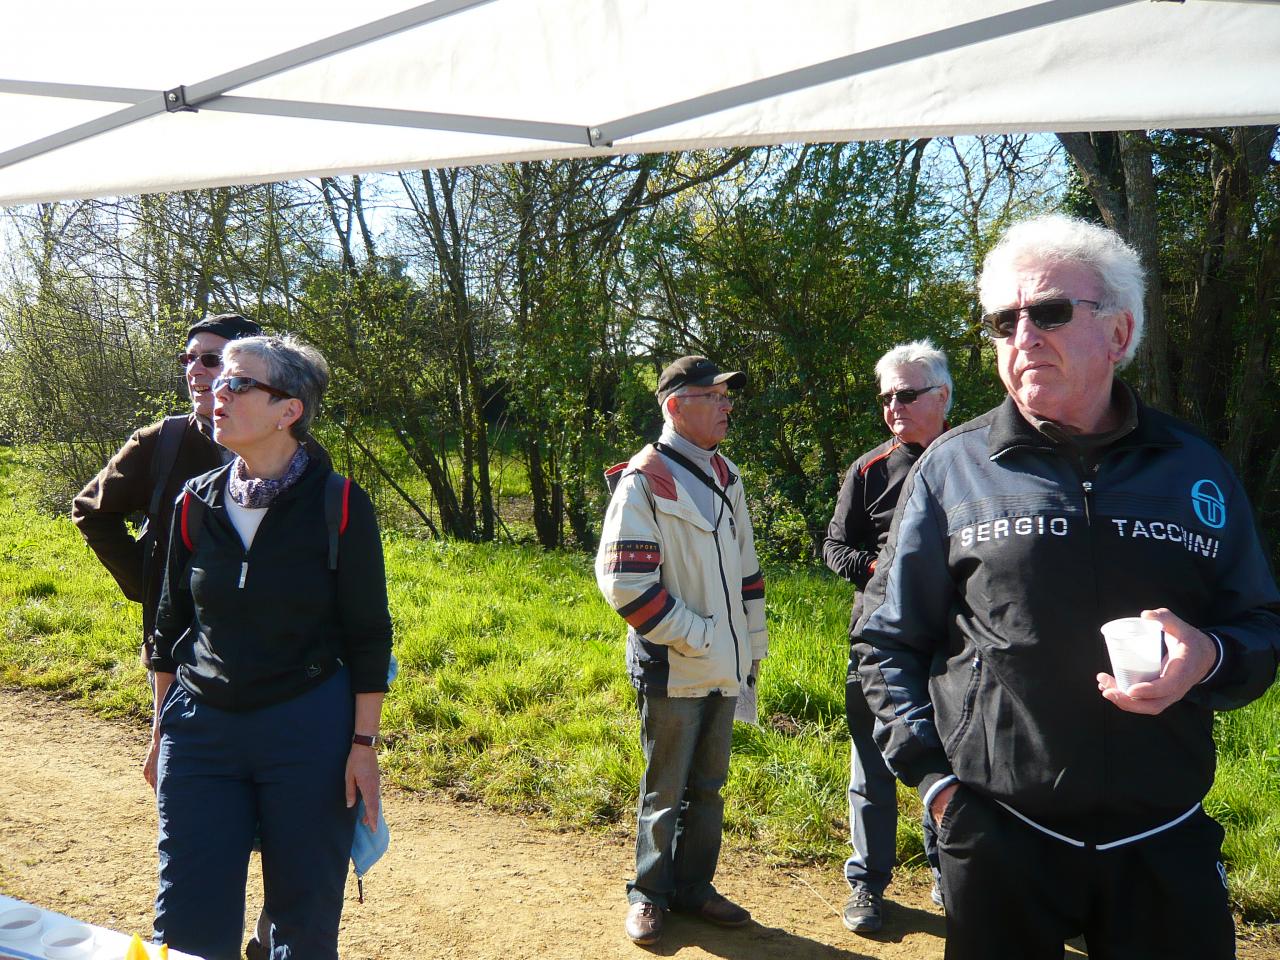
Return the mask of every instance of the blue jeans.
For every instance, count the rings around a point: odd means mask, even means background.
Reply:
[[[648,902],[664,909],[696,909],[716,894],[713,884],[721,842],[724,804],[720,792],[727,778],[736,698],[715,695],[688,699],[638,694],[642,747],[647,765],[641,781],[637,815],[636,878],[627,886],[629,903]]]
[[[158,785],[160,880],[154,927],[155,939],[208,960],[240,960],[247,867],[256,832],[260,830],[265,906],[271,918],[271,960],[337,960],[337,936],[355,822],[355,809],[346,808],[344,778],[353,725],[353,698],[347,671],[343,668],[315,688],[282,703],[243,712],[224,711],[197,701],[175,680],[161,709]]]

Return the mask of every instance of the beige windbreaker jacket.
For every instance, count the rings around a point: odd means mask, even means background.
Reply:
[[[628,623],[627,664],[632,683],[644,694],[694,698],[714,693],[735,698],[749,675],[752,661],[767,656],[763,577],[758,564],[744,492],[735,465],[717,453],[712,463],[732,510],[715,496],[718,523],[713,529],[656,449],[648,445],[625,466],[608,507],[595,566],[597,582],[606,600]]]

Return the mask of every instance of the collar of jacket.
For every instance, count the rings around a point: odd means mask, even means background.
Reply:
[[[1018,450],[1053,452],[1061,446],[1039,431],[1025,419],[1011,396],[1007,396],[1004,402],[992,412],[988,437],[990,459],[996,460],[1008,453]],[[1180,442],[1152,409],[1145,404],[1128,385],[1117,379],[1112,392],[1125,391],[1136,406],[1137,423],[1134,429],[1107,446],[1107,450],[1142,448],[1164,448],[1180,446]]]
[[[644,475],[648,481],[650,489],[656,497],[674,501],[678,499],[678,485],[672,472],[664,459],[653,444],[648,444],[630,460],[627,466],[627,473],[638,472]],[[716,452],[711,462],[721,486],[727,489],[730,484],[730,478],[734,476],[722,456]]]
[[[303,442],[310,459],[307,467],[298,481],[279,495],[276,502],[289,500],[299,491],[313,483],[317,476],[323,477],[332,471],[331,460],[325,449],[309,435]],[[211,508],[219,507],[225,494],[227,475],[233,464],[234,459],[219,468],[188,481],[185,488]]]

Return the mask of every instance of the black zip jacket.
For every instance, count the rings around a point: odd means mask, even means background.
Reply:
[[[828,527],[823,549],[824,563],[835,573],[858,588],[850,623],[851,630],[860,615],[862,594],[872,575],[874,564],[889,535],[892,520],[904,480],[925,448],[917,444],[907,444],[894,437],[860,456],[850,467],[841,486],[836,507]]]
[[[178,681],[198,700],[226,710],[249,710],[288,700],[323,682],[343,662],[349,668],[354,693],[385,691],[392,639],[381,544],[375,513],[367,495],[353,483],[350,491],[348,524],[341,536],[337,571],[328,570],[328,536],[324,499],[325,478],[331,471],[326,458],[314,459],[296,484],[282,493],[269,508],[247,552],[224,507],[229,464],[189,481],[186,488],[206,503],[194,555],[189,553],[182,539],[179,502],[171,533],[165,583],[158,611],[154,670],[176,673]]]
[[[1263,694],[1275,677],[1280,636],[1280,594],[1266,562],[1243,488],[1216,449],[1184,423],[1139,404],[1137,427],[1087,461],[1067,455],[1025,421],[1011,400],[945,435],[928,448],[910,475],[854,634],[863,688],[878,717],[876,739],[896,775],[923,791],[946,774],[1065,834],[1100,843],[1159,825],[1201,801],[1213,783],[1215,760],[1211,710],[1241,706]],[[1098,694],[1095,675],[1111,669],[1099,627],[1107,620],[1162,606],[1222,641],[1226,653],[1218,673],[1155,718],[1123,712]]]

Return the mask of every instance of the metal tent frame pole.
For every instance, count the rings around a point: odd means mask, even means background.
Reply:
[[[229,95],[227,91],[328,56],[489,3],[494,0],[436,0],[194,84],[165,91],[0,79],[0,93],[131,103],[125,109],[0,153],[1,168],[165,112],[207,110],[439,130],[568,143],[592,147],[609,147],[616,141],[694,118],[933,55],[1129,5],[1147,0],[1050,0],[728,88],[598,124],[561,123]],[[1259,2],[1275,4],[1280,0],[1199,0],[1203,2]]]
[[[191,85],[166,91],[123,91],[119,88],[89,87],[84,89],[98,92],[93,96],[78,96],[66,92],[70,84],[37,84],[21,81],[0,80],[0,92],[25,93],[86,99],[117,99],[104,96],[103,92],[114,90],[128,94],[121,99],[134,102],[130,107],[23,145],[0,154],[0,168],[66,146],[165,112],[198,108],[204,102],[220,96],[226,91],[359,46],[494,1],[490,0],[433,0],[404,11],[296,48]]]

